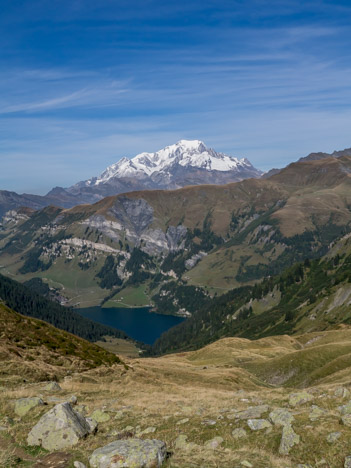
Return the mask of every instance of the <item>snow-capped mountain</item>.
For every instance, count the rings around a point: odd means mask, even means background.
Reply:
[[[110,166],[99,176],[78,183],[66,189],[56,188],[47,195],[64,196],[73,196],[75,200],[79,199],[81,203],[91,203],[99,200],[104,197],[137,190],[162,189],[175,189],[189,185],[212,184],[224,184],[252,177],[256,178],[261,176],[262,172],[254,168],[248,160],[235,158],[209,148],[200,140],[181,140],[175,144],[166,147],[154,153],[145,152],[137,155],[131,159],[125,157]]]
[[[116,178],[132,177],[141,178],[150,177],[157,173],[169,174],[173,167],[178,165],[184,168],[188,167],[202,169],[209,171],[222,171],[220,172],[234,171],[238,173],[242,170],[254,169],[250,162],[245,159],[239,159],[215,152],[213,149],[206,147],[204,143],[198,140],[189,141],[187,140],[180,140],[179,142],[154,153],[143,153],[139,154],[132,159],[124,158],[106,169],[97,179],[92,179],[87,183],[90,185],[98,185],[104,183],[108,183],[111,179]]]

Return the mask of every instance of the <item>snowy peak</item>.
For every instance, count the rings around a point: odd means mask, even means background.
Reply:
[[[162,175],[169,177],[176,170],[189,168],[200,169],[208,171],[231,172],[239,173],[242,170],[256,171],[258,173],[248,160],[235,158],[222,153],[218,153],[212,149],[207,147],[201,140],[181,140],[174,144],[166,147],[154,153],[149,153],[145,152],[137,155],[133,159],[124,158],[107,168],[99,177],[87,181],[86,185],[93,186],[109,183],[114,179],[129,178],[143,179],[151,177],[162,177]]]

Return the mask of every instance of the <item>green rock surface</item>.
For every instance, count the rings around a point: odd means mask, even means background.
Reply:
[[[160,468],[166,457],[166,445],[163,441],[152,439],[154,440],[129,439],[127,440],[118,440],[111,443],[94,451],[89,460],[91,468],[120,468],[124,467],[133,468]]]
[[[26,415],[30,410],[38,406],[40,406],[44,405],[44,403],[42,399],[38,397],[30,397],[28,398],[22,398],[16,401],[15,404],[15,412],[18,416],[22,417]]]
[[[78,443],[79,440],[85,437],[96,429],[96,425],[95,421],[89,421],[77,412],[73,410],[70,404],[67,402],[62,404],[58,404],[43,416],[28,434],[27,441],[28,445],[41,446],[49,451],[58,450],[70,447]]]

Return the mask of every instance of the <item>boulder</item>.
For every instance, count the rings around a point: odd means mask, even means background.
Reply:
[[[265,413],[269,411],[269,406],[267,405],[258,405],[260,406],[250,407],[245,410],[239,411],[238,411],[231,415],[227,415],[228,420],[229,419],[238,419],[242,420],[255,419],[261,418],[261,416]]]
[[[218,449],[223,442],[225,440],[221,437],[214,437],[214,438],[205,442],[205,448],[212,450],[214,450]]]
[[[242,428],[237,428],[232,431],[232,436],[234,439],[238,439],[247,437],[247,432]]]
[[[332,432],[327,435],[326,439],[329,444],[332,444],[336,442],[341,436],[341,432]]]
[[[294,417],[287,409],[281,408],[277,408],[272,411],[269,415],[269,420],[275,425],[280,426],[291,425],[294,419]]]
[[[311,421],[315,421],[319,419],[319,418],[324,416],[328,413],[325,410],[315,405],[312,405],[310,415],[309,413],[309,418]]]
[[[340,411],[342,415],[344,415],[351,414],[351,401],[350,401],[345,405],[341,406],[338,408]]]
[[[30,397],[28,398],[22,398],[16,401],[15,403],[15,407],[14,409],[16,414],[21,417],[25,416],[29,411],[36,407],[44,405],[44,403],[42,399],[38,397]]]
[[[75,461],[74,464],[73,464],[75,468],[87,468],[86,465],[81,462],[77,461]]]
[[[289,395],[289,405],[293,407],[295,407],[309,402],[312,401],[314,397],[306,391],[301,391],[303,392],[294,393]]]
[[[334,395],[335,396],[339,398],[346,398],[350,397],[350,392],[347,388],[343,387],[339,387],[335,390]]]
[[[182,434],[178,436],[174,443],[174,445],[175,449],[180,450],[193,450],[198,445],[192,442],[188,442],[188,437],[184,434]]]
[[[109,421],[111,417],[110,416],[108,413],[102,410],[97,409],[92,413],[90,417],[98,423],[102,423],[107,422]]]
[[[247,422],[247,423],[251,430],[256,431],[258,430],[269,429],[273,426],[271,424],[268,420],[264,419],[249,419]]]
[[[45,391],[52,392],[62,391],[62,389],[58,383],[56,382],[49,382],[44,388]]]
[[[300,436],[295,433],[291,425],[284,425],[283,428],[282,436],[280,445],[279,450],[279,454],[283,455],[287,455],[292,447],[300,442]]]
[[[346,427],[351,427],[351,414],[346,414],[342,416],[341,420],[343,425],[348,426]]]
[[[154,440],[144,440],[133,438],[135,439],[118,440],[111,443],[94,451],[89,460],[91,468],[119,468],[123,467],[134,468],[160,468],[166,457],[166,445],[163,441],[152,439]]]
[[[80,414],[72,409],[70,404],[67,402],[57,405],[44,415],[42,417],[29,433],[27,439],[28,445],[41,446],[50,451],[63,449],[77,444],[79,440],[85,437],[96,430],[96,423],[93,421],[89,421]]]

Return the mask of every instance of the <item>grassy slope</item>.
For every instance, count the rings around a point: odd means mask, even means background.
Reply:
[[[0,304],[0,321],[1,325],[0,334],[0,384],[14,383],[23,379],[30,380],[45,380],[56,377],[61,377],[70,372],[78,370],[82,371],[103,365],[121,364],[120,359],[115,355],[97,346],[71,334],[58,329],[42,321],[24,316],[8,308],[4,304]]]
[[[176,354],[155,358],[127,360],[130,369],[123,372],[102,368],[72,374],[71,379],[59,383],[63,389],[59,396],[65,400],[73,393],[78,396],[79,404],[85,405],[89,414],[104,407],[111,420],[99,424],[99,431],[65,452],[71,455],[71,468],[74,459],[88,464],[88,459],[93,450],[115,440],[107,435],[117,430],[116,439],[134,433],[138,429],[155,428],[155,432],[138,436],[144,439],[158,439],[166,441],[171,456],[163,468],[186,468],[193,466],[231,468],[246,460],[258,468],[295,468],[298,463],[315,465],[323,457],[330,468],[342,468],[345,458],[349,453],[350,428],[340,424],[340,413],[337,408],[349,400],[333,395],[338,385],[349,386],[351,363],[341,369],[333,366],[336,358],[348,357],[348,348],[351,343],[351,329],[292,337],[282,336],[252,341],[240,338],[226,338],[195,352]],[[250,432],[246,421],[235,420],[233,412],[266,403],[271,408],[288,408],[294,415],[293,428],[300,437],[300,443],[292,449],[288,456],[281,456],[278,452],[282,429],[276,425],[269,431]],[[0,435],[0,447],[8,448],[0,456],[20,451],[20,456],[27,459],[27,464],[18,460],[14,466],[33,466],[38,458],[43,458],[45,453],[30,451],[25,442],[28,432],[43,414],[55,404],[49,401],[48,406],[36,408]],[[0,417],[14,417],[13,401],[19,397],[35,396],[43,393],[43,383],[12,387],[6,387],[0,395]],[[312,402],[293,409],[288,406],[289,394],[306,383],[313,398]],[[295,382],[275,383],[270,380],[277,371],[277,361],[283,372],[290,372],[288,362],[295,362]],[[316,404],[326,412],[316,422],[309,419],[312,404]],[[217,436],[224,438],[222,445],[215,450],[206,448],[205,442]],[[175,441],[179,435],[185,435],[193,445],[187,448],[177,447]],[[245,438],[236,441],[231,434],[235,428],[243,428],[248,433]],[[326,436],[335,430],[342,434],[335,444],[327,444]],[[203,424],[208,419],[216,421],[214,427]]]

